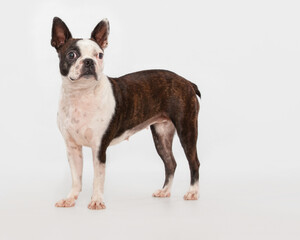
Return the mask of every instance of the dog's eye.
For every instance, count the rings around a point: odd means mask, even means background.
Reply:
[[[99,59],[102,59],[104,54],[103,53],[99,53]]]
[[[68,59],[72,60],[76,57],[76,53],[73,51],[69,52],[67,55]]]

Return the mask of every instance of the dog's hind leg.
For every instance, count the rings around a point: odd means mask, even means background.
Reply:
[[[176,163],[172,151],[172,144],[175,131],[175,127],[171,121],[166,122],[158,123],[151,125],[151,129],[156,149],[159,155],[164,162],[165,170],[165,181],[162,189],[158,190],[153,193],[153,197],[170,197],[171,192],[171,188],[175,170],[176,168]]]
[[[186,117],[185,117],[178,123],[176,123],[176,128],[181,144],[183,148],[189,164],[191,177],[190,186],[190,188],[188,192],[184,195],[184,199],[187,200],[197,200],[198,198],[199,180],[199,171],[200,163],[198,159],[196,146],[197,140],[198,131],[197,128],[197,117],[190,118]]]

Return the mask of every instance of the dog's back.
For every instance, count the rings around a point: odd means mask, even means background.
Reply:
[[[122,134],[123,130],[129,129],[151,118],[158,116],[165,117],[175,121],[177,118],[184,117],[181,115],[187,115],[191,117],[197,117],[198,113],[199,105],[196,95],[201,96],[199,91],[196,85],[180,76],[170,71],[164,70],[146,70],[128,74],[118,78],[109,78],[109,79],[113,85],[114,94],[116,99],[116,111],[122,112],[122,128],[118,131],[118,135]],[[128,122],[124,127],[124,121]]]

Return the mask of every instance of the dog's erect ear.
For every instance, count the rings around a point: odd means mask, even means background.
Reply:
[[[58,17],[54,17],[53,20],[52,30],[52,34],[51,45],[58,51],[60,47],[64,45],[67,41],[68,39],[72,38],[72,36],[68,28],[64,22],[59,18]]]
[[[91,34],[91,38],[97,42],[99,46],[103,49],[107,47],[108,43],[108,37],[110,30],[110,28],[109,23],[107,19],[103,19],[102,21],[98,23]]]

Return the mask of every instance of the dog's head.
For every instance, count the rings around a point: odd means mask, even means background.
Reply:
[[[108,42],[109,28],[109,22],[105,19],[98,23],[92,32],[90,39],[73,39],[71,33],[65,23],[60,18],[56,17],[53,20],[51,45],[57,50],[60,62],[59,65],[61,74],[64,80],[72,84],[79,82],[97,81],[103,70],[103,62],[104,50],[107,46]]]

